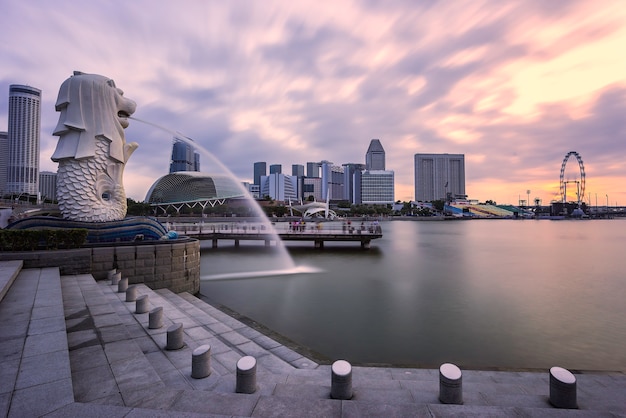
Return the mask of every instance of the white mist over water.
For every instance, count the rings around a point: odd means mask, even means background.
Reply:
[[[245,273],[227,273],[208,275],[201,275],[201,281],[231,280],[238,279],[245,279],[261,277],[270,277],[285,276],[308,273],[323,273],[323,270],[315,267],[305,266],[298,266],[291,269],[277,270],[254,271]]]
[[[244,278],[261,277],[270,275],[286,275],[307,272],[305,267],[297,267],[286,249],[284,244],[276,232],[274,227],[256,201],[243,186],[242,182],[235,177],[233,173],[210,152],[192,139],[178,132],[159,125],[153,122],[146,121],[131,115],[130,119],[155,128],[160,132],[168,134],[165,138],[157,137],[160,147],[167,147],[171,156],[171,148],[174,138],[184,142],[194,148],[200,155],[200,167],[211,167],[212,172],[199,171],[209,176],[227,176],[238,188],[246,207],[252,211],[256,224],[261,223],[267,231],[271,231],[274,235],[272,241],[277,244],[271,247],[270,251],[265,252],[264,268],[250,271],[242,271],[243,267],[241,263],[237,263],[236,256],[229,265],[229,272],[213,272],[209,274],[201,269],[202,280],[237,278]],[[164,174],[169,172],[169,161],[163,161]],[[147,145],[140,142],[140,150]],[[237,221],[237,218],[228,218],[228,221]],[[132,158],[129,163],[132,165]]]

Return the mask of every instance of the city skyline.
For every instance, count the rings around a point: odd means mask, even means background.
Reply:
[[[363,149],[373,137],[384,142],[388,168],[395,171],[396,200],[414,200],[413,155],[420,153],[465,154],[466,192],[469,198],[517,204],[518,198],[540,198],[545,204],[559,196],[559,171],[564,155],[576,150],[585,162],[588,196],[608,196],[611,205],[626,202],[626,163],[621,157],[626,149],[626,56],[620,52],[626,42],[626,9],[620,1],[605,1],[601,7],[589,0],[565,2],[487,0],[467,3],[351,2],[337,5],[302,2],[295,4],[282,1],[254,4],[190,2],[184,9],[163,1],[125,3],[118,1],[77,5],[73,2],[3,2],[0,89],[0,131],[7,130],[9,84],[31,85],[42,90],[40,171],[56,171],[56,164],[49,160],[57,141],[52,133],[59,117],[53,107],[60,84],[76,70],[109,76],[137,105],[136,117],[185,135],[212,153],[242,181],[252,181],[251,165],[256,161],[279,162],[284,166],[331,159],[338,164],[362,161]],[[125,187],[129,197],[142,201],[151,185],[168,170],[172,133],[155,133],[155,129],[131,119],[126,137],[140,145],[125,169]],[[577,166],[569,161],[567,175],[576,176]]]

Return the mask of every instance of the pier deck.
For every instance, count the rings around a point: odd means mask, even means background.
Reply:
[[[383,236],[382,227],[376,222],[349,223],[345,222],[310,222],[306,223],[288,222],[277,222],[270,224],[257,222],[176,222],[174,223],[166,223],[167,230],[172,230],[184,235],[202,240],[212,240],[214,249],[218,246],[219,240],[233,240],[238,247],[240,241],[264,241],[266,246],[270,246],[272,241],[276,241],[276,236],[285,241],[310,241],[314,243],[315,248],[324,248],[324,242],[359,242],[362,248],[366,249],[370,247],[370,242]]]

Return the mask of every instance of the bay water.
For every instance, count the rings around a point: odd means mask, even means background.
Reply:
[[[202,242],[201,271],[201,294],[206,300],[238,312],[329,360],[345,359],[355,364],[379,364],[420,367],[437,367],[444,362],[453,362],[464,368],[499,369],[544,369],[556,365],[575,370],[626,370],[626,220],[470,220],[448,221],[382,221],[384,238],[373,241],[370,250],[362,250],[358,243],[326,243],[324,250],[314,249],[312,243],[286,243],[288,250],[298,268],[293,271],[276,271],[282,264],[275,248],[245,241],[237,248],[230,241],[220,241],[220,248],[212,249],[210,240]]]

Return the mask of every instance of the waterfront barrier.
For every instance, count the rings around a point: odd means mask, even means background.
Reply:
[[[139,296],[136,300],[136,306],[135,313],[138,314],[143,314],[148,312],[149,295],[143,295]]]
[[[440,390],[439,399],[441,403],[448,404],[463,404],[462,385],[462,373],[458,366],[451,363],[443,363],[439,369],[439,378]]]
[[[344,360],[336,360],[331,367],[331,398],[335,399],[346,400],[351,399],[353,395],[352,388],[352,367],[350,363]]]
[[[552,367],[549,372],[550,390],[549,400],[552,405],[558,408],[577,409],[577,395],[576,378],[571,372],[561,367]]]
[[[137,287],[133,285],[134,286],[129,286],[126,290],[126,297],[125,301],[128,302],[132,302],[136,301],[137,297]]]
[[[111,285],[118,285],[121,279],[121,272],[116,272],[110,277]]]
[[[118,293],[125,293],[128,288],[128,283],[129,279],[127,278],[122,278],[118,283]]]
[[[244,356],[237,361],[236,368],[236,392],[238,393],[253,394],[256,390],[256,379],[257,363],[255,358],[251,356]]]
[[[200,379],[209,376],[211,373],[210,360],[211,350],[211,346],[207,344],[197,347],[192,353],[192,368],[191,377],[196,379]]]
[[[148,328],[151,329],[158,329],[162,327],[163,325],[163,307],[160,306],[153,309],[149,312],[149,323]]]
[[[183,323],[176,323],[172,325],[167,329],[167,335],[166,350],[176,350],[180,349],[184,346],[183,331]]]

